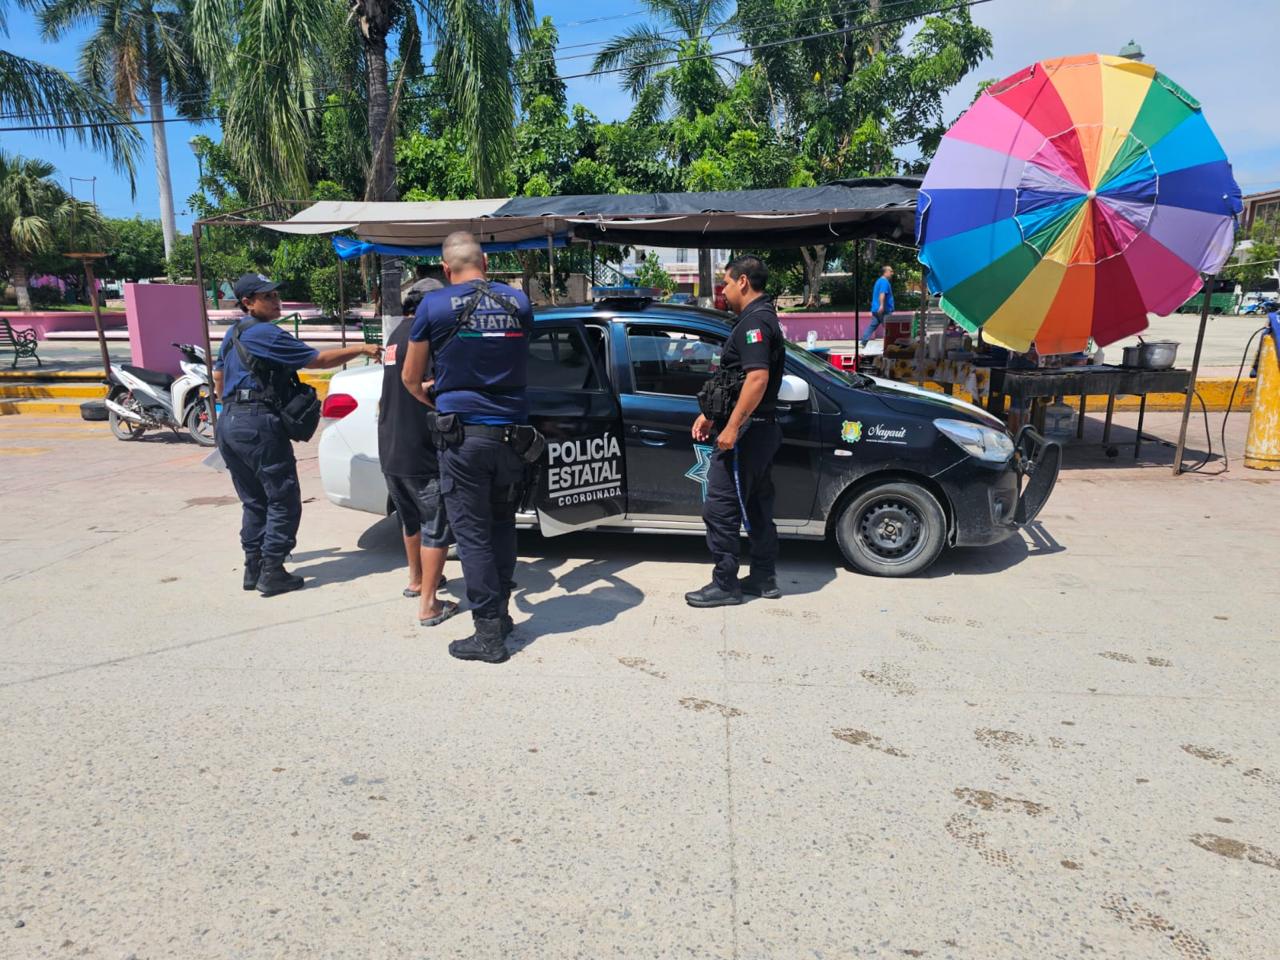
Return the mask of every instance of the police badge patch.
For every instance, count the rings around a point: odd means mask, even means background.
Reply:
[[[841,441],[852,444],[858,442],[862,437],[862,425],[860,421],[843,421],[841,427]]]

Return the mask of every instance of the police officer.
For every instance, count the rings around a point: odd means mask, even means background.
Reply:
[[[741,371],[745,374],[736,403],[726,421],[713,423],[700,414],[691,431],[695,440],[703,443],[715,435],[715,449],[710,466],[703,515],[715,570],[711,584],[685,595],[690,607],[712,607],[741,604],[744,593],[772,599],[781,595],[776,582],[777,534],[774,522],[774,489],[771,475],[772,463],[781,443],[781,430],[776,421],[777,399],[783,373],[785,342],[772,301],[764,295],[768,270],[760,259],[750,255],[737,258],[726,267],[724,292],[729,308],[739,316],[722,355],[721,366],[726,372]],[[751,573],[739,581],[739,530],[745,525],[750,543]]]
[[[301,514],[301,495],[292,443],[273,407],[265,401],[263,386],[245,365],[233,345],[233,332],[250,357],[262,361],[266,369],[277,367],[290,370],[337,367],[362,355],[378,357],[381,347],[365,344],[318,352],[274,324],[282,312],[278,284],[260,274],[245,274],[236,281],[233,291],[244,318],[224,336],[214,374],[214,389],[223,402],[216,433],[217,444],[242,504],[241,541],[245,557],[243,587],[247,592],[256,589],[266,597],[302,588],[304,578],[285,572],[282,562],[294,547]]]
[[[513,287],[486,281],[487,260],[478,242],[465,231],[447,236],[441,253],[449,286],[426,294],[418,308],[402,372],[403,384],[423,403],[436,406],[436,421],[440,442],[441,489],[457,546],[473,616],[474,634],[449,645],[450,654],[459,659],[501,663],[510,657],[504,642],[513,627],[507,609],[516,561],[515,511],[524,475],[524,463],[511,444],[527,417],[526,368],[533,318],[528,296]],[[424,381],[429,362],[434,364],[434,385],[430,396]]]
[[[386,337],[382,389],[378,410],[378,451],[384,477],[403,530],[410,582],[403,595],[419,599],[419,621],[422,626],[435,626],[456,615],[460,608],[456,602],[437,599],[437,590],[445,584],[442,573],[452,536],[441,494],[438,454],[429,431],[428,411],[402,384],[400,365],[407,351],[413,316],[424,295],[423,290],[441,289],[444,285],[428,278],[429,286],[412,288],[403,301],[405,319]]]

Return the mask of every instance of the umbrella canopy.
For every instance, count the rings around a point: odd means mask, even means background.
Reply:
[[[985,339],[1020,352],[1034,343],[1041,354],[1083,350],[1089,338],[1104,345],[1146,329],[1148,313],[1168,314],[1202,287],[1202,274],[1216,274],[1232,251],[1241,195],[1225,155],[1194,98],[1148,64],[1111,56],[1091,54],[1039,62],[988,88],[943,138],[923,183],[917,217],[917,241],[934,289],[943,293],[942,309],[971,332],[982,326]]]

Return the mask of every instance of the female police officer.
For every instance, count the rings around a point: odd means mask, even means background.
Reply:
[[[360,356],[379,356],[380,346],[364,344],[318,352],[274,324],[282,312],[277,284],[260,274],[244,274],[233,287],[238,306],[247,315],[224,337],[214,373],[214,389],[224,402],[216,433],[218,448],[228,468],[243,508],[241,541],[245,556],[243,588],[269,596],[302,588],[303,578],[284,571],[283,562],[295,545],[301,514],[301,496],[292,444],[276,411],[266,402],[262,386],[231,344],[236,337],[250,357],[269,367],[292,369],[337,367]]]

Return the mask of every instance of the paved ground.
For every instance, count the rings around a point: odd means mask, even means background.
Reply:
[[[822,545],[786,545],[783,600],[710,613],[687,610],[679,595],[708,574],[696,540],[587,536],[521,543],[518,655],[501,668],[455,663],[443,651],[463,622],[424,632],[413,624],[391,525],[322,503],[312,459],[304,463],[307,510],[296,560],[309,589],[269,601],[239,591],[235,507],[226,477],[201,467],[202,450],[167,438],[120,444],[100,424],[0,421],[4,516],[0,554],[0,956],[125,958],[702,957],[1149,958],[1267,960],[1280,954],[1280,654],[1275,643],[1279,483],[1235,465],[1226,476],[1169,476],[1167,447],[1148,445],[1144,467],[1081,449],[1031,535],[991,549],[955,552],[915,582],[875,581],[846,572]],[[1175,418],[1155,415],[1148,426],[1167,438]],[[1238,452],[1243,417],[1228,432]]]

